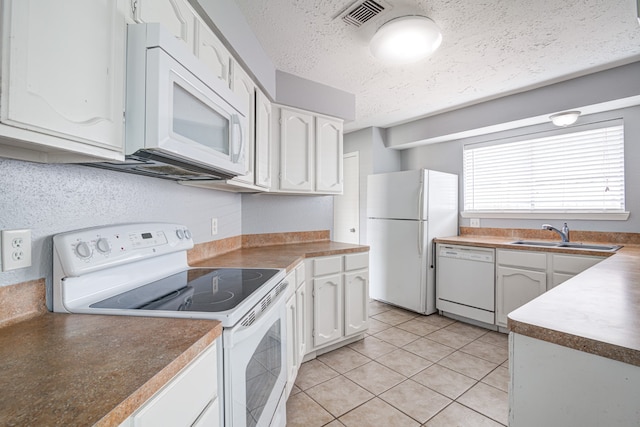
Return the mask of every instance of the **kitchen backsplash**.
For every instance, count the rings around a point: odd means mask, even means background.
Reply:
[[[188,187],[169,181],[75,165],[40,164],[0,158],[0,182],[2,206],[0,210],[0,230],[25,228],[32,229],[33,261],[32,267],[0,273],[0,287],[44,278],[51,280],[52,236],[61,232],[88,227],[118,223],[152,221],[182,223],[191,229],[196,243],[220,240],[246,234],[332,229],[333,197],[275,196],[249,197],[249,201],[240,194]],[[218,218],[218,235],[211,236],[211,218]],[[246,227],[250,232],[242,231]]]

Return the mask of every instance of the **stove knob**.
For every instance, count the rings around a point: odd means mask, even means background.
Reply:
[[[86,242],[82,241],[76,245],[76,246],[74,250],[76,255],[81,258],[85,259],[89,258],[92,254],[92,251],[90,247]]]
[[[104,254],[110,252],[111,248],[109,241],[106,238],[102,237],[103,238],[99,238],[96,242],[96,248],[99,252]]]
[[[192,234],[191,233],[188,229],[184,229],[184,235],[186,239],[190,239],[192,238]]]
[[[180,238],[180,240],[184,239],[185,236],[183,230],[179,229],[177,231],[176,229],[176,234],[179,240]]]

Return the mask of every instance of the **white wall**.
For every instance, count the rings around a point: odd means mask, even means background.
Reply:
[[[297,231],[332,230],[333,220],[333,196],[298,196],[246,195],[182,186],[176,182],[76,165],[41,164],[0,158],[0,230],[27,228],[32,230],[33,252],[33,265],[28,268],[0,273],[0,287],[45,277],[50,282],[52,271],[52,236],[62,232],[88,227],[130,222],[173,222],[186,225],[192,231],[196,244],[238,235]],[[211,220],[218,217],[218,235],[211,236]]]
[[[625,172],[626,210],[631,212],[629,219],[625,221],[567,220],[571,229],[581,230],[627,232],[640,232],[640,168],[636,165],[640,164],[640,106],[580,117],[579,123],[587,123],[623,117],[625,129]],[[429,145],[402,151],[402,170],[428,168],[457,174],[462,178],[463,167],[462,162],[462,146],[466,143],[498,139],[521,133],[530,133],[553,129],[553,125],[547,124],[534,126],[524,129],[505,131],[484,136],[452,141]],[[561,225],[559,220],[552,220],[536,219],[532,220],[512,219],[483,219],[479,220],[482,227],[514,228],[539,228],[542,223],[549,222],[557,225]],[[463,198],[462,179],[460,179],[460,195],[459,206],[463,208]],[[460,226],[469,226],[469,219],[460,218]]]
[[[294,231],[304,231],[327,230],[333,231],[333,196],[298,196],[263,194],[243,194],[242,199],[242,234],[253,234],[274,233]]]
[[[180,223],[190,227],[196,243],[213,240],[210,223],[212,217],[218,218],[219,233],[214,239],[224,238],[241,234],[241,196],[236,194],[182,186],[175,182],[77,165],[40,164],[0,158],[0,229],[28,228],[32,230],[33,252],[33,267],[0,273],[0,286],[46,277],[50,280],[52,257],[52,236],[61,232],[88,227],[118,223],[155,221]]]
[[[359,217],[360,225],[360,240],[364,245],[367,241],[367,214],[366,210],[367,202],[367,177],[372,174],[389,172],[401,170],[401,158],[400,151],[389,149],[385,147],[385,141],[386,133],[385,129],[375,127],[371,127],[352,132],[344,135],[344,153],[359,152],[360,192],[360,213]]]
[[[205,20],[209,20],[213,30],[225,41],[228,48],[236,53],[235,57],[249,73],[272,101],[283,104],[341,118],[345,120],[353,120],[355,116],[355,96],[347,92],[290,74],[278,71],[254,34],[240,10],[233,1],[207,0],[190,0],[191,4]]]
[[[511,95],[419,119],[389,128],[387,136],[387,146],[402,149],[416,147],[425,142],[440,142],[480,135],[501,130],[544,123],[548,123],[548,116],[556,112],[575,109],[590,113],[637,105],[640,98],[640,61],[630,64]]]

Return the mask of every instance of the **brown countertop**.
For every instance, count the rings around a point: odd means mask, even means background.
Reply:
[[[507,243],[518,239],[502,236],[458,236],[437,239],[438,243],[456,244],[518,250],[568,253],[580,255],[600,255],[608,258],[552,289],[512,312],[508,316],[509,329],[513,332],[627,363],[640,366],[640,245],[624,243],[624,247],[613,253],[559,248],[518,247]]]
[[[218,321],[204,320],[91,315],[74,315],[47,313],[0,329],[0,426],[87,426],[91,425],[108,426],[118,425],[123,421],[221,334],[221,325]]]
[[[224,267],[269,268],[281,268],[289,271],[304,258],[362,252],[370,250],[368,246],[343,243],[326,240],[326,241],[286,244],[256,247],[242,248],[220,255],[192,263],[193,266]]]
[[[88,425],[109,426],[120,424],[219,336],[223,329],[218,321],[204,320],[48,313],[44,307],[44,279],[0,288],[0,308],[4,313],[0,313],[0,382],[2,389],[0,400],[0,425]],[[245,247],[190,263],[194,266],[283,268],[288,271],[304,258],[369,251],[368,246],[340,243],[327,240],[270,245],[263,235],[258,238],[259,247]],[[214,243],[216,246],[237,245],[236,239]],[[316,238],[317,233],[302,233]]]

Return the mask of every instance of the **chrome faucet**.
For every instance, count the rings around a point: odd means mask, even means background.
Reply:
[[[562,240],[562,242],[569,242],[570,240],[570,231],[566,222],[565,222],[562,228],[562,230],[560,230],[554,227],[549,224],[544,224],[542,225],[542,229],[553,231],[559,234]]]

